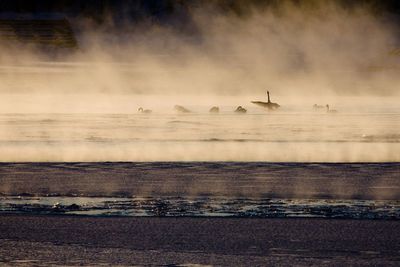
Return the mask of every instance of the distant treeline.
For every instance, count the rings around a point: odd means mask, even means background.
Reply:
[[[378,14],[385,13],[391,13],[400,14],[400,1],[396,0],[56,0],[0,0],[0,13],[22,13],[26,14],[47,13],[64,13],[72,16],[89,18],[101,24],[108,19],[118,20],[118,19],[138,21],[148,18],[158,18],[160,22],[167,21],[168,17],[181,15],[192,8],[210,7],[222,13],[231,13],[241,16],[245,16],[255,9],[260,9],[277,8],[286,3],[305,8],[315,8],[322,5],[332,4],[337,4],[344,8],[351,9],[360,6],[365,6]]]

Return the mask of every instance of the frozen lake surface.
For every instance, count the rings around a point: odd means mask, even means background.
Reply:
[[[239,217],[280,218],[305,217],[363,219],[400,219],[400,163],[277,163],[243,162],[100,162],[96,163],[0,163],[0,213],[63,214],[101,216],[134,216]]]

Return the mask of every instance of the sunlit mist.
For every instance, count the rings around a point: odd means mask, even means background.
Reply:
[[[242,16],[227,12],[220,12],[211,6],[194,6],[188,12],[192,28],[185,34],[173,27],[146,21],[115,26],[111,22],[95,27],[88,20],[71,20],[71,27],[76,32],[77,48],[63,52],[51,52],[29,45],[2,45],[0,56],[0,161],[269,161],[322,161],[326,162],[381,161],[400,161],[400,123],[398,57],[395,52],[398,41],[396,29],[390,18],[375,14],[366,6],[347,8],[333,4],[319,5],[296,5],[288,0],[272,8],[254,9]],[[271,100],[281,106],[273,112],[255,105],[250,101],[267,101],[266,90],[271,92]],[[179,114],[175,104],[187,109],[187,114]],[[244,114],[234,113],[239,105],[248,111]],[[218,107],[219,113],[209,114],[210,107]]]

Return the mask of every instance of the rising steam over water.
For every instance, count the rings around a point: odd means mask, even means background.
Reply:
[[[399,59],[396,51],[398,36],[395,19],[384,15],[377,15],[370,9],[356,5],[352,8],[331,4],[294,5],[291,1],[284,1],[273,8],[256,9],[243,16],[217,11],[206,6],[186,10],[191,27],[185,31],[177,27],[154,23],[128,23],[117,26],[107,23],[96,26],[79,19],[71,20],[72,27],[75,31],[79,49],[57,56],[25,46],[3,46],[0,61],[0,161],[224,161],[321,161],[338,162],[399,161],[399,93],[397,89]],[[251,104],[252,100],[265,101],[265,90],[271,90],[272,101],[280,103],[281,107],[277,112],[267,112]],[[340,112],[328,115],[323,109],[317,112],[312,111],[312,104],[329,105]],[[193,113],[179,116],[171,108],[178,104],[191,109]],[[207,112],[211,106],[219,106],[222,112],[214,117]],[[232,112],[239,105],[248,109],[247,114],[239,115]],[[152,115],[138,114],[137,108],[153,109]]]
[[[183,32],[176,28],[153,23],[128,23],[119,27],[107,24],[95,27],[84,21],[71,21],[80,48],[58,56],[21,45],[0,47],[0,212],[30,212],[34,213],[139,216],[198,216],[291,217],[302,216],[358,218],[399,219],[400,108],[399,101],[399,59],[397,50],[399,39],[395,19],[376,15],[364,8],[345,9],[332,4],[316,5],[313,9],[283,1],[276,9],[255,10],[244,17],[218,12],[208,8],[190,10],[191,31]],[[282,105],[278,110],[269,112],[250,103],[254,100],[266,101],[265,90],[271,91],[272,101]],[[324,108],[314,111],[313,104],[328,105],[339,112],[329,114]],[[172,109],[174,105],[182,105],[193,112],[181,115]],[[246,114],[233,113],[239,104],[248,110]],[[210,114],[208,110],[214,105],[220,108],[220,114]],[[138,107],[153,110],[151,114],[138,113]]]
[[[220,105],[220,114],[208,114],[209,106],[193,105],[186,106],[194,112],[187,114],[177,114],[171,107],[156,105],[163,97],[158,95],[154,104],[149,107],[155,107],[152,114],[141,114],[136,111],[138,105],[133,103],[135,98],[125,98],[122,109],[129,108],[133,113],[106,114],[98,113],[85,114],[77,113],[38,114],[10,113],[0,115],[0,140],[1,148],[0,161],[157,161],[261,161],[318,162],[384,162],[400,160],[400,109],[397,103],[382,99],[379,104],[371,104],[366,107],[362,104],[340,103],[336,106],[339,112],[335,114],[328,114],[325,109],[318,111],[313,110],[311,102],[302,106],[291,104],[283,105],[279,111],[269,112],[252,105],[246,98],[235,100],[249,109],[246,114],[233,113],[235,105]]]

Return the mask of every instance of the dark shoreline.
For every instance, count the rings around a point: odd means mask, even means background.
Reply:
[[[371,265],[394,266],[400,263],[400,222],[381,220],[350,220],[293,218],[289,219],[227,218],[155,217],[104,217],[36,215],[3,215],[0,218],[0,262],[18,266],[18,260],[24,260],[36,265],[60,264],[73,265],[93,265],[106,264],[137,265],[206,264],[230,266],[294,265],[308,265],[313,264],[321,266],[346,265]]]
[[[7,216],[24,217],[28,216],[41,217],[46,217],[61,218],[65,217],[78,218],[100,218],[98,219],[107,218],[112,218],[116,219],[123,218],[152,219],[150,218],[161,219],[197,219],[202,220],[206,219],[227,220],[235,219],[246,220],[312,220],[324,220],[328,221],[332,220],[339,221],[377,221],[398,222],[400,225],[400,220],[396,218],[360,218],[362,219],[345,218],[337,217],[339,218],[319,217],[255,217],[227,216],[163,216],[135,216],[113,215],[98,215],[76,214],[62,214],[58,213],[52,214],[35,213],[13,212],[1,212],[0,216]]]

